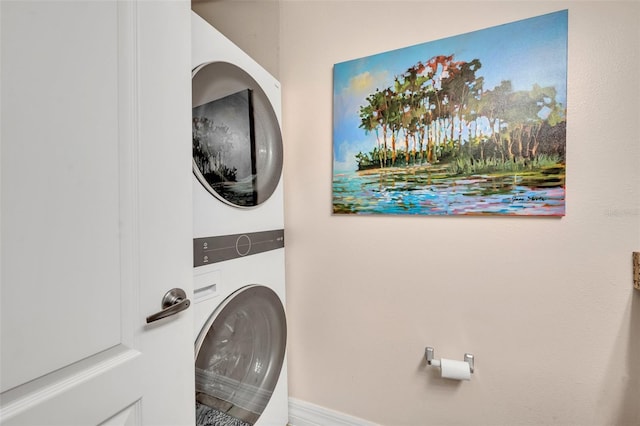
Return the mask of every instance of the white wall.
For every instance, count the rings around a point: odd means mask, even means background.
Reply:
[[[640,413],[640,292],[632,289],[631,252],[640,250],[640,144],[637,127],[640,121],[640,2],[576,2],[282,1],[280,7],[280,78],[283,87],[285,162],[290,396],[385,425],[639,425]],[[331,215],[332,147],[332,67],[334,63],[564,9],[569,8],[569,66],[567,154],[567,216],[561,219],[468,217],[348,217]],[[433,376],[422,358],[426,345],[435,346],[437,356],[462,359],[464,351],[475,353],[477,370],[471,382],[446,383]]]

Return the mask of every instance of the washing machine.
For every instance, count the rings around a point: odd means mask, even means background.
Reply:
[[[196,324],[194,336],[195,341],[196,425],[201,426],[285,426],[288,422],[288,401],[286,365],[286,345],[287,331],[284,304],[284,248],[261,252],[250,257],[240,257],[213,265],[208,265],[196,270],[194,277],[196,287],[193,306]]]
[[[288,401],[286,351],[287,327],[285,309],[284,233],[282,173],[282,142],[280,128],[281,93],[279,82],[251,58],[198,15],[192,12],[193,186],[194,229],[193,238],[194,259],[195,371],[196,425],[201,426],[225,425],[242,426],[285,426],[288,421]]]

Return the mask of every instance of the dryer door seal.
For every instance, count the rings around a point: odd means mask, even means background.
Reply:
[[[284,309],[278,296],[272,289],[258,285],[251,285],[242,288],[227,298],[213,313],[201,331],[196,342],[196,424],[202,426],[213,424],[212,419],[225,414],[250,425],[254,424],[267,406],[280,375],[285,355],[287,329]]]

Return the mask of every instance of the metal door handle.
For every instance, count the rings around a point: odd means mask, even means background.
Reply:
[[[185,291],[179,288],[174,288],[167,292],[162,299],[162,306],[163,310],[147,317],[145,322],[150,323],[175,314],[189,308],[191,301],[187,299]]]

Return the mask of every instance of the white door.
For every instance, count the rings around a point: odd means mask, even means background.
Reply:
[[[164,293],[175,287],[185,289],[188,298],[192,295],[190,104],[190,2],[181,0],[163,1],[4,1],[0,1],[1,42],[1,318],[0,423],[38,425],[185,425],[194,423],[193,328],[192,308],[147,325],[146,318],[160,310]]]

